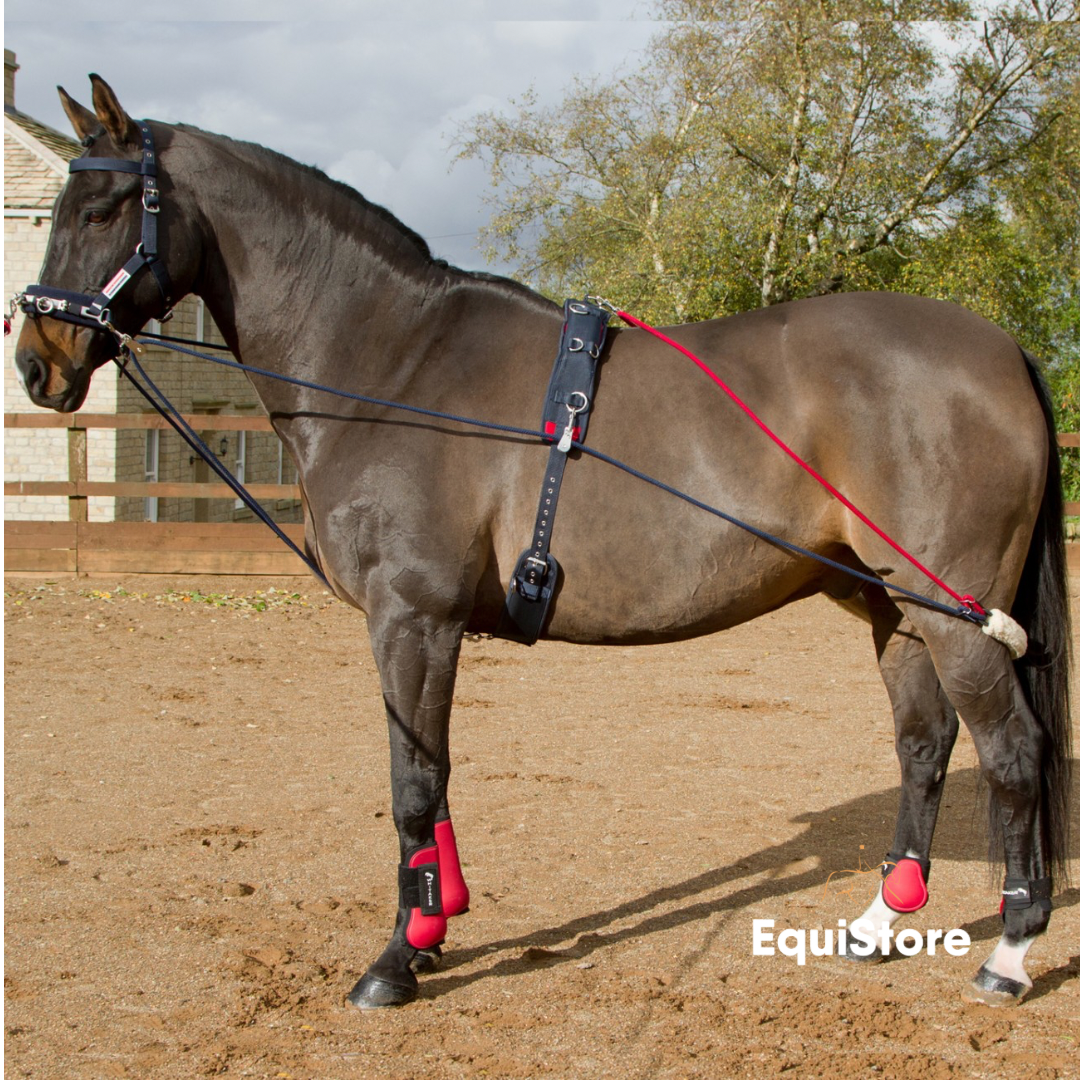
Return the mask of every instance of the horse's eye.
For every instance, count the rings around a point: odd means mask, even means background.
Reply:
[[[104,224],[108,218],[108,214],[102,210],[88,210],[85,215],[85,220],[87,224],[95,226]]]

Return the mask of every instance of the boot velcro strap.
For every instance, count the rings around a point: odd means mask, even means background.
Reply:
[[[884,859],[881,872],[883,880],[890,875],[898,862],[905,859],[917,862],[921,866],[924,883],[928,881],[930,874],[931,864],[930,860],[911,856],[904,853],[889,852]]]
[[[1048,912],[1052,909],[1051,894],[1051,878],[1030,879],[1006,877],[1003,887],[1001,911],[1026,909],[1036,903]]]
[[[431,862],[412,867],[403,865],[399,866],[399,883],[400,905],[406,909],[418,908],[423,915],[436,915],[442,913],[441,893],[438,862]]]

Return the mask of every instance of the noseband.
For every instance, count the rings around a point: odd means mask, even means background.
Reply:
[[[126,338],[112,325],[109,304],[125,285],[145,266],[151,270],[165,306],[162,322],[171,315],[173,288],[167,269],[158,256],[157,216],[159,212],[159,190],[157,186],[157,161],[152,133],[146,121],[138,123],[141,137],[142,155],[140,161],[82,156],[69,162],[69,173],[95,170],[132,173],[142,176],[142,215],[141,240],[134,253],[95,296],[39,284],[30,285],[12,300],[29,317],[48,316],[89,328],[109,330],[123,342]],[[88,149],[93,140],[92,136],[86,140]]]

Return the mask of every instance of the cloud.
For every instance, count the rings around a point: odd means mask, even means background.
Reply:
[[[69,129],[53,88],[61,82],[78,100],[89,101],[88,72],[95,71],[108,80],[132,115],[191,124],[271,147],[348,182],[430,238],[436,252],[466,267],[482,265],[475,238],[486,217],[487,178],[478,162],[463,162],[449,172],[454,155],[450,140],[460,124],[484,109],[496,109],[533,87],[541,102],[556,102],[573,79],[610,73],[645,45],[655,26],[645,21],[585,22],[583,14],[609,15],[614,5],[603,1],[512,5],[517,18],[492,21],[484,15],[509,6],[480,0],[455,6],[455,19],[445,18],[446,3],[340,3],[318,0],[305,5],[305,21],[295,21],[296,5],[289,5],[289,20],[272,21],[280,6],[272,2],[214,4],[215,22],[194,19],[210,5],[189,0],[182,20],[79,23],[86,7],[51,1],[47,19],[39,16],[44,4],[8,0],[5,43],[18,56],[17,106],[64,132]],[[119,19],[130,7],[126,0],[112,0],[108,13]],[[520,17],[529,10],[543,14],[530,22]],[[391,10],[408,18],[383,18]]]
[[[642,2],[628,6],[625,0],[514,0],[509,4],[504,0],[454,0],[453,13],[457,21],[515,20],[527,22],[553,20],[595,21],[646,18]],[[396,22],[422,22],[446,18],[448,0],[334,0],[307,0],[303,7],[304,22],[378,19]],[[201,22],[296,20],[297,6],[293,0],[187,0],[173,17],[176,21]],[[110,0],[109,6],[98,9],[102,20],[115,23],[145,19],[147,10],[144,0]],[[86,21],[87,11],[85,0],[48,0],[49,21]],[[43,0],[7,0],[6,19],[12,21],[41,19]]]

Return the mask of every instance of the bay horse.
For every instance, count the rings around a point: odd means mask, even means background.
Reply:
[[[902,536],[928,567],[1024,626],[1033,645],[1022,661],[978,627],[885,587],[926,588],[926,578],[775,449],[686,363],[639,328],[610,329],[590,443],[747,520],[885,584],[868,583],[707,516],[575,449],[562,496],[556,543],[563,574],[543,632],[548,639],[587,644],[659,644],[720,631],[814,594],[824,594],[868,620],[892,707],[902,784],[888,875],[865,917],[881,930],[925,903],[929,854],[946,771],[961,716],[977,748],[1005,873],[1002,937],[963,993],[968,1001],[1014,1005],[1031,986],[1024,955],[1049,922],[1052,875],[1066,870],[1070,727],[1067,689],[1070,642],[1059,464],[1051,405],[1033,361],[1006,332],[956,305],[888,293],[850,293],[800,301],[667,331],[711,364],[798,451],[891,535]],[[86,150],[58,199],[41,279],[59,296],[104,290],[108,319],[51,319],[63,305],[26,301],[15,363],[34,403],[67,413],[82,406],[93,371],[114,357],[118,335],[132,335],[185,294],[200,295],[239,361],[379,398],[534,429],[563,319],[560,308],[516,282],[435,261],[421,237],[347,187],[267,149],[181,125],[132,121],[104,80],[92,75],[92,111],[60,90],[63,106]],[[388,716],[394,820],[400,843],[399,898],[393,937],[348,997],[365,1008],[407,1003],[419,992],[415,971],[433,965],[449,918],[468,906],[447,799],[451,702],[462,635],[496,630],[511,570],[532,525],[548,449],[540,438],[474,432],[446,419],[406,417],[383,406],[337,400],[303,386],[260,380],[256,390],[300,474],[307,551],[338,596],[365,613]]]

